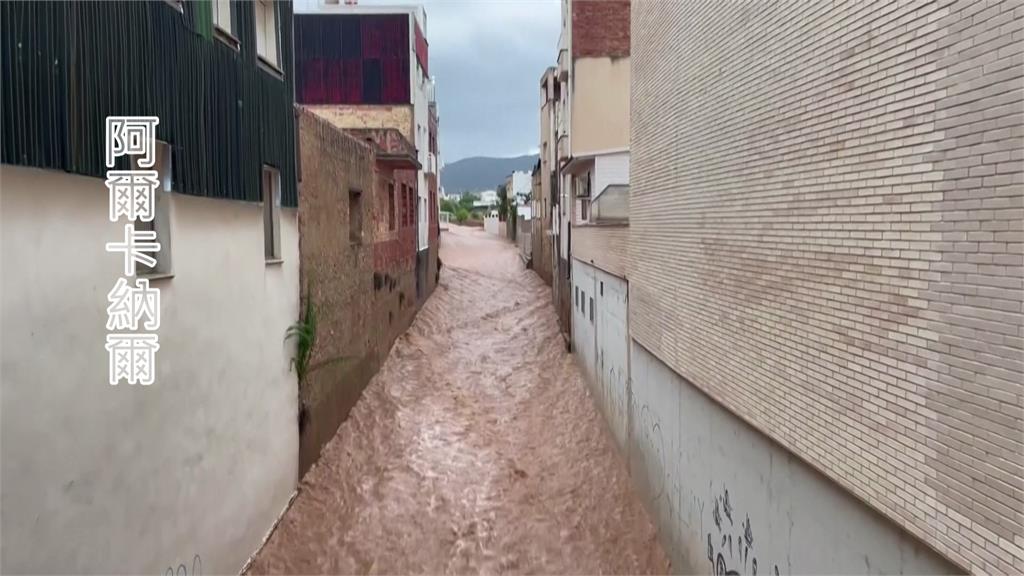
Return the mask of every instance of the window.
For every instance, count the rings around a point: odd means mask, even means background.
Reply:
[[[280,217],[280,175],[278,170],[269,166],[264,166],[262,172],[261,187],[263,207],[265,247],[265,259],[269,262],[279,262],[281,258]]]
[[[354,244],[360,244],[362,241],[362,225],[363,221],[362,208],[362,195],[360,191],[354,190],[349,190],[349,232],[350,242]]]
[[[156,140],[154,151],[154,165],[150,168],[143,168],[134,163],[133,170],[155,170],[160,184],[154,191],[154,217],[152,221],[135,220],[135,230],[156,231],[156,241],[161,244],[161,249],[152,255],[156,260],[156,266],[150,267],[141,263],[137,263],[137,274],[141,277],[168,276],[172,275],[171,256],[170,211],[170,202],[169,194],[173,188],[172,157],[171,147],[165,142]],[[136,162],[141,157],[135,157]]]
[[[212,19],[213,23],[216,28],[229,34],[233,34],[231,11],[231,4],[230,0],[212,0]]]
[[[579,307],[579,290],[578,286],[573,288],[575,288],[575,306]]]
[[[388,216],[389,230],[395,230],[396,226],[396,212],[395,189],[394,182],[388,184]]]
[[[278,44],[279,40],[276,4],[273,0],[256,0],[254,4],[257,52],[262,59],[276,68],[278,67]]]
[[[589,220],[590,206],[590,201],[587,197],[580,200],[580,221],[585,222]]]
[[[402,199],[403,211],[402,226],[407,227],[411,225],[413,220],[411,198],[410,190],[406,184],[402,184],[401,188],[402,190]]]
[[[595,322],[594,321],[594,301],[592,297],[589,299],[590,311],[589,309],[590,314],[589,315],[591,323]]]
[[[151,255],[158,261],[156,266],[148,266],[142,263],[136,263],[138,277],[163,277],[172,275],[171,264],[171,219],[170,214],[171,206],[170,193],[174,185],[173,174],[171,168],[171,148],[166,141],[157,140],[154,150],[154,160],[152,168],[143,168],[137,164],[141,157],[135,157],[132,169],[137,170],[156,170],[160,185],[154,192],[153,203],[154,216],[152,221],[135,220],[135,230],[153,231],[157,233],[157,240],[160,244],[160,251]]]

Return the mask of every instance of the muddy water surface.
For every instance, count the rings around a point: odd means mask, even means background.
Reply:
[[[631,488],[627,472],[571,357],[565,352],[547,287],[521,263],[513,246],[479,230],[454,227],[441,237],[442,281],[408,332],[398,340],[384,366],[303,481],[298,497],[250,568],[252,573],[614,573],[666,572],[668,565],[649,519]]]

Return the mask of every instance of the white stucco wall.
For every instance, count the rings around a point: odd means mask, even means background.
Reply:
[[[572,332],[573,350],[586,378],[588,386],[620,449],[626,449],[628,432],[628,383],[629,365],[627,317],[628,307],[627,299],[628,285],[625,279],[613,275],[574,258],[572,266],[573,296]],[[576,304],[577,289],[586,296],[585,309]],[[591,297],[594,305],[593,321],[590,315]]]
[[[957,569],[812,468],[740,420],[676,374],[642,346],[632,342],[630,355],[629,460],[634,481],[644,496],[677,573],[733,573],[741,575],[838,574],[949,574]]]
[[[601,194],[607,186],[615,184],[629,184],[629,152],[618,152],[620,153],[600,154],[595,156],[593,195]]]
[[[296,211],[281,210],[283,264],[265,264],[260,204],[171,195],[174,277],[152,282],[163,291],[157,381],[150,387],[107,384],[106,295],[121,273],[121,256],[104,252],[104,242],[118,239],[124,225],[107,221],[107,191],[101,179],[4,165],[0,171],[0,250],[2,271],[0,372],[2,551],[2,573],[161,573],[185,563],[190,575],[197,554],[205,574],[238,572],[285,506],[297,483],[297,385],[282,336],[298,314],[298,249]]]

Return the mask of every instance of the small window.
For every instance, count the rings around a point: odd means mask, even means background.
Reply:
[[[231,7],[231,0],[212,0],[212,20],[215,27],[229,35],[233,35]]]
[[[257,52],[262,59],[276,68],[279,67],[278,58],[278,49],[279,35],[276,8],[276,3],[272,0],[256,0],[254,4]]]
[[[354,190],[349,190],[349,232],[350,242],[354,244],[360,244],[362,241],[362,227],[363,223],[362,206],[362,195],[360,191]]]
[[[591,323],[595,322],[594,321],[594,301],[592,297],[589,299],[590,311],[589,309],[590,315],[589,313]]]
[[[264,166],[262,172],[261,188],[263,207],[265,247],[265,259],[269,262],[281,261],[280,214],[280,175],[278,170],[269,166]]]
[[[575,299],[574,304],[577,308],[579,305],[579,289],[577,285],[574,289],[574,291]]]
[[[589,220],[590,200],[586,198],[580,200],[580,217],[581,221],[585,222]]]
[[[411,196],[409,188],[406,184],[402,184],[402,190],[403,216],[402,223],[403,227],[411,226],[412,223],[413,213],[411,201]]]
[[[173,189],[172,152],[171,147],[165,142],[156,140],[154,151],[154,164],[152,168],[142,168],[136,164],[132,167],[136,170],[155,170],[160,184],[154,191],[153,205],[154,217],[151,221],[135,220],[135,230],[156,231],[156,241],[162,246],[158,252],[151,254],[156,261],[156,266],[150,267],[142,263],[137,263],[137,275],[141,277],[163,276],[172,274],[171,258],[170,203],[169,194]]]
[[[600,282],[600,291],[599,293],[602,297],[603,295],[603,282],[604,281]]]
[[[396,211],[395,188],[394,183],[388,183],[388,216],[389,230],[395,230],[396,226]]]

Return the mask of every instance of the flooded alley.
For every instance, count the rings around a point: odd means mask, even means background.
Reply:
[[[559,333],[548,287],[523,265],[512,245],[476,229],[453,226],[441,239],[441,283],[406,334],[399,338],[383,367],[300,486],[298,496],[250,568],[250,573],[663,573],[669,569],[653,527],[631,485],[626,468]]]

